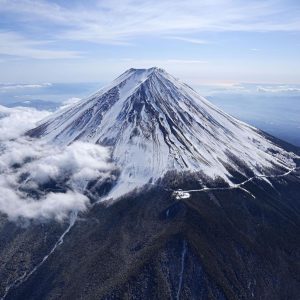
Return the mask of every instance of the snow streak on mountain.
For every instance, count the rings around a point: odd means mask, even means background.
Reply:
[[[259,130],[244,123],[219,110],[187,85],[181,82],[163,70],[156,68],[148,69],[129,69],[106,87],[84,100],[56,113],[40,123],[38,127],[28,132],[31,137],[42,137],[56,143],[63,144],[69,144],[77,140],[86,141],[111,147],[112,158],[120,169],[121,173],[118,184],[113,191],[113,196],[118,196],[134,188],[160,177],[170,170],[201,172],[212,178],[221,177],[230,184],[232,176],[232,171],[245,174],[246,170],[256,174],[268,174],[296,166],[293,161],[294,154],[286,151],[272,142]]]

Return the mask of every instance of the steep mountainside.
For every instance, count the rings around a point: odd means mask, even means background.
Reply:
[[[141,186],[151,180],[155,180],[165,174],[169,170],[178,170],[201,171],[207,176],[212,178],[221,177],[230,184],[232,180],[231,172],[263,174],[294,167],[293,154],[287,152],[270,141],[258,130],[222,112],[196,93],[193,89],[173,77],[162,69],[152,68],[148,69],[131,69],[127,71],[109,85],[93,95],[42,122],[39,126],[28,133],[34,137],[43,137],[57,143],[69,144],[76,140],[88,141],[112,147],[112,157],[122,171],[119,182],[112,195],[117,196],[129,191],[134,187]]]
[[[220,299],[263,299],[268,300],[297,299],[299,294],[300,267],[299,263],[300,235],[300,172],[297,171],[278,180],[274,178],[270,179],[271,184],[257,179],[243,186],[250,194],[241,189],[225,190],[216,190],[192,193],[189,199],[176,200],[165,188],[172,189],[184,188],[195,189],[199,188],[199,179],[191,174],[178,175],[169,173],[160,183],[160,187],[152,187],[128,195],[112,205],[108,206],[101,204],[96,205],[88,212],[80,215],[70,230],[69,224],[33,224],[28,228],[24,229],[2,219],[0,225],[0,256],[3,263],[0,266],[1,296],[8,287],[6,300],[41,299]],[[63,241],[52,251],[57,242],[61,240],[60,236],[64,236]]]

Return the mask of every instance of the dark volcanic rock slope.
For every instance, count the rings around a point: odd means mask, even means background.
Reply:
[[[20,285],[11,289],[5,299],[297,299],[299,292],[299,238],[300,234],[299,171],[277,180],[270,179],[273,186],[259,179],[247,183],[245,187],[252,195],[239,189],[192,193],[189,199],[176,200],[171,192],[163,188],[146,188],[138,193],[132,193],[111,206],[97,205],[78,220],[66,236],[65,240],[39,269]],[[180,187],[199,188],[198,178],[194,175],[182,175],[168,174],[160,184],[171,188]],[[39,249],[39,260],[46,254],[45,249]],[[39,225],[27,230],[33,232],[40,230]]]

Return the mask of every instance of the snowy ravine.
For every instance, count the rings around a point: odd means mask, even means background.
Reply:
[[[169,170],[200,172],[212,179],[220,177],[231,185],[232,170],[246,176],[246,170],[251,172],[255,175],[268,174],[279,174],[283,169],[295,167],[294,154],[286,151],[272,142],[258,130],[234,118],[218,109],[188,86],[161,69],[155,68],[148,69],[130,69],[117,78],[109,85],[86,99],[54,114],[41,122],[39,126],[29,131],[28,135],[45,139],[51,142],[62,144],[69,144],[77,140],[86,141],[111,147],[112,158],[121,171],[118,183],[112,191],[109,196],[115,198],[135,188],[154,181],[162,176]]]
[[[69,220],[69,225],[59,238],[57,242],[55,244],[51,249],[48,254],[44,256],[40,263],[39,263],[29,272],[24,272],[24,274],[18,278],[12,283],[6,287],[5,292],[6,293],[2,296],[1,300],[4,300],[10,291],[10,290],[19,286],[26,281],[27,281],[30,276],[34,273],[46,262],[50,255],[51,255],[55,252],[56,248],[62,244],[66,235],[71,229],[74,225],[76,221],[77,217],[77,212],[73,211],[70,215]]]

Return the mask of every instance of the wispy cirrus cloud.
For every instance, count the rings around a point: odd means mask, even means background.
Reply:
[[[1,39],[0,48],[0,55],[6,55],[11,56],[31,58],[38,59],[72,59],[80,57],[80,53],[76,51],[59,50],[59,49],[50,50],[48,45],[52,43],[43,39],[36,40],[25,37],[17,33],[13,32],[0,32],[0,41]]]
[[[198,44],[202,45],[204,44],[208,44],[211,42],[204,40],[195,38],[183,37],[175,36],[171,36],[167,38],[171,39],[181,41],[194,44]]]
[[[150,59],[160,62],[154,64],[166,68],[184,78],[212,81],[228,79],[233,80],[271,82],[299,82],[299,72],[297,56],[300,45],[298,41],[300,32],[300,2],[290,0],[191,0],[186,3],[180,0],[163,0],[159,1],[143,0],[103,0],[75,1],[25,0],[0,0],[0,10],[1,28],[0,59],[1,67],[6,68],[7,74],[0,74],[0,79],[19,82],[30,76],[36,81],[40,80],[54,82],[58,80],[68,81],[79,80],[106,80],[109,72],[114,76],[130,65],[118,64],[122,57],[134,57],[133,66],[145,67],[149,64],[139,65],[142,60]],[[211,63],[198,69],[199,64],[207,61]],[[166,58],[176,58],[176,62],[166,62]],[[39,61],[31,68],[33,58]],[[255,48],[260,52],[253,52]]]
[[[291,9],[287,10],[283,1],[226,1],[222,0],[204,1],[189,1],[188,5],[180,0],[164,0],[157,2],[147,0],[141,1],[128,0],[124,1],[109,0],[88,2],[85,6],[82,2],[75,2],[70,5],[66,5],[67,2],[54,3],[50,1],[22,0],[0,0],[0,13],[13,14],[20,23],[42,21],[40,26],[46,30],[50,23],[53,34],[58,39],[63,39],[87,41],[97,43],[127,44],[136,37],[142,35],[156,35],[177,34],[174,38],[184,42],[203,43],[202,39],[197,39],[184,35],[193,32],[213,32],[236,31],[262,32],[275,31],[300,31],[300,21],[298,17],[300,7],[296,5],[291,5]]]

